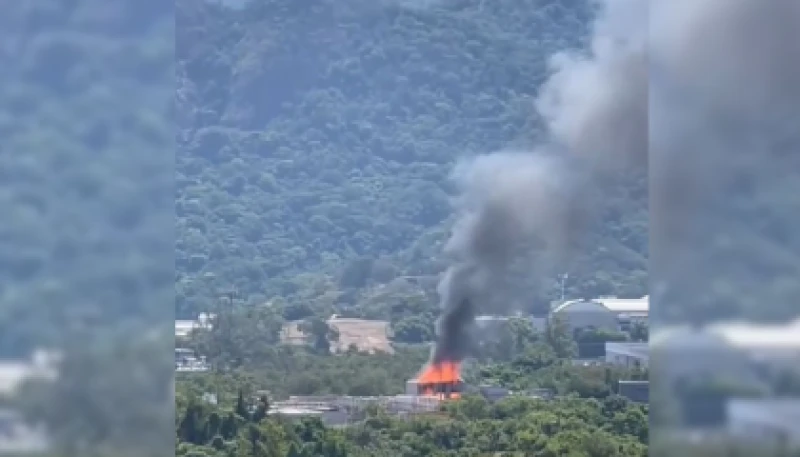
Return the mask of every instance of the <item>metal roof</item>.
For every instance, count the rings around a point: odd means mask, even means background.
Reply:
[[[649,359],[649,343],[631,342],[606,342],[605,347],[606,353],[612,353],[621,354],[642,359]]]
[[[565,302],[556,307],[552,312],[561,312],[572,306],[580,304],[597,304],[615,313],[623,313],[635,315],[640,314],[645,315],[649,313],[649,295],[644,297],[635,299],[623,299],[611,297],[604,297],[587,300],[573,300]]]

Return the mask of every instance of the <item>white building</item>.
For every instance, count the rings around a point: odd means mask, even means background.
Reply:
[[[626,327],[635,321],[646,321],[649,315],[649,295],[636,299],[623,299],[612,297],[605,297],[588,300],[571,300],[560,304],[551,311],[551,315],[560,315],[569,323],[571,330],[590,327],[611,331],[617,331]]]
[[[791,448],[800,448],[800,398],[768,398],[754,399],[736,398],[728,401],[726,406],[727,426],[728,432],[737,438],[761,443],[786,445]]]
[[[175,338],[187,338],[191,333],[193,331],[197,329],[211,329],[211,322],[215,315],[201,313],[196,320],[175,320]]]
[[[648,343],[630,342],[605,342],[605,358],[606,362],[613,365],[622,366],[630,368],[647,368],[649,365],[649,347]]]

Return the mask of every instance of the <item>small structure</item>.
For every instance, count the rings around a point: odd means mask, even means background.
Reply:
[[[458,397],[465,389],[465,385],[462,379],[455,382],[444,382],[422,383],[417,379],[407,380],[406,387],[406,394],[413,396],[438,396],[444,398]]]
[[[649,381],[645,380],[620,380],[618,383],[618,395],[625,397],[634,402],[641,403],[649,403]]]
[[[503,387],[497,386],[482,386],[478,388],[480,393],[488,402],[493,403],[499,401],[511,395],[511,391]]]

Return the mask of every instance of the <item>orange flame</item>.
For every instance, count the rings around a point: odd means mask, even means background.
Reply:
[[[429,396],[437,396],[442,399],[447,398],[456,398],[461,397],[459,393],[455,391],[455,387],[461,382],[460,371],[460,365],[458,362],[446,361],[440,362],[427,365],[417,379],[421,394]]]
[[[419,384],[454,384],[460,382],[460,364],[456,362],[446,361],[442,361],[442,362],[431,364],[426,367],[420,375],[417,380]]]

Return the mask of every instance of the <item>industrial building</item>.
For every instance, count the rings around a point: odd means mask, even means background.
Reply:
[[[629,368],[647,368],[649,365],[649,344],[637,342],[605,342],[605,359],[606,363],[619,366],[623,366]]]
[[[572,331],[583,328],[595,328],[601,330],[614,331],[625,330],[637,321],[646,321],[649,315],[649,295],[636,299],[622,299],[614,297],[604,297],[592,299],[572,300],[560,303],[551,310],[551,316],[560,316],[568,323]]]

